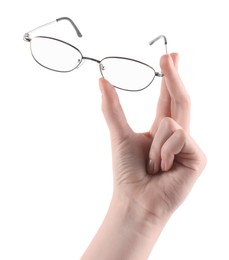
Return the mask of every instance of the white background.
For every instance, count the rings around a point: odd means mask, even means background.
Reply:
[[[171,219],[153,250],[150,259],[174,259],[178,260],[209,259],[229,260],[228,244],[229,224],[228,202],[229,196],[228,181],[228,116],[229,106],[228,97],[229,79],[228,74],[229,44],[228,27],[229,23],[227,1],[195,0],[191,1],[171,0],[145,1],[102,1],[77,0],[45,1],[17,0],[1,2],[0,92],[0,259],[5,260],[21,259],[26,260],[79,259],[97,230],[106,212],[112,193],[112,179],[109,135],[101,111],[101,96],[98,86],[99,70],[97,64],[88,61],[79,69],[67,74],[56,73],[44,69],[34,62],[29,51],[29,44],[22,39],[24,33],[38,26],[66,15],[73,19],[82,32],[83,38],[79,39],[72,35],[69,24],[64,22],[55,30],[61,36],[71,37],[74,44],[87,56],[100,59],[111,54],[136,58],[149,63],[157,69],[159,65],[159,56],[164,52],[148,46],[148,41],[160,34],[167,35],[169,52],[180,52],[180,73],[192,100],[192,124],[191,133],[208,156],[208,165],[186,202],[181,206]],[[147,131],[153,121],[160,85],[158,77],[148,89],[140,93],[124,93],[119,91],[120,98],[129,122],[135,131]],[[151,58],[155,54],[159,54],[158,59]]]

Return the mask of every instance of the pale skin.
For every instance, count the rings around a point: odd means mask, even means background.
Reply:
[[[162,230],[173,213],[185,199],[206,165],[206,159],[204,154],[196,143],[189,135],[190,119],[190,99],[187,93],[178,73],[178,55],[174,53],[162,56],[160,63],[161,69],[164,74],[161,86],[161,91],[157,107],[156,117],[150,130],[144,133],[135,133],[128,124],[115,89],[104,79],[100,79],[99,83],[102,94],[102,110],[110,132],[112,150],[113,170],[113,194],[109,209],[100,228],[81,259],[86,260],[143,260],[147,259]]]

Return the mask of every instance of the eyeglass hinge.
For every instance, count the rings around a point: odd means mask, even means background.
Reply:
[[[163,77],[165,75],[162,73],[156,72],[155,75],[159,77]]]
[[[29,38],[29,33],[25,33],[23,39],[28,42],[32,41],[31,40],[30,36]]]

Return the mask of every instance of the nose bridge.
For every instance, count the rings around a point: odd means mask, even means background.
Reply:
[[[87,57],[83,57],[84,60],[88,60],[93,61],[99,64],[101,62],[98,60],[93,58]]]

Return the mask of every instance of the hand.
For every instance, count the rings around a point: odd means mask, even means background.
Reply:
[[[128,124],[122,109],[115,89],[104,79],[100,79],[100,87],[103,94],[103,98],[102,109],[110,131],[112,147],[113,168],[114,180],[114,195],[123,199],[127,199],[139,209],[152,216],[152,219],[167,219],[172,213],[182,202],[187,196],[196,180],[204,168],[206,160],[203,153],[194,141],[189,135],[190,111],[190,99],[178,74],[177,68],[178,58],[177,54],[166,55],[161,58],[161,67],[164,77],[162,81],[161,92],[158,103],[156,118],[149,132],[143,133],[135,133]]]
[[[114,260],[119,259],[132,260],[147,259],[153,246],[170,216],[186,197],[204,168],[206,161],[204,154],[189,135],[190,107],[190,100],[177,71],[178,58],[177,53],[161,57],[161,69],[165,76],[162,81],[161,91],[157,108],[156,118],[150,130],[145,133],[135,133],[128,124],[119,101],[116,91],[105,79],[100,79],[100,86],[102,94],[102,109],[110,131],[112,150],[114,185],[113,197],[107,214],[95,237],[84,254],[82,260],[98,259],[103,260]]]

